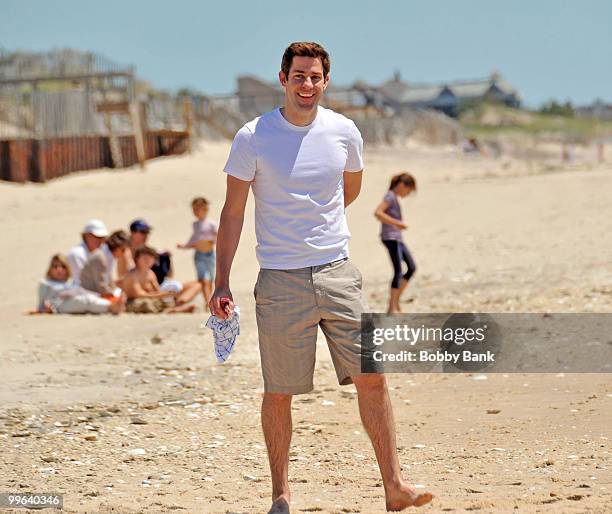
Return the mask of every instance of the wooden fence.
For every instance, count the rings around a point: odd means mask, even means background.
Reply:
[[[77,136],[45,139],[13,139],[0,141],[0,179],[15,182],[44,182],[77,171],[113,167],[109,136]],[[147,132],[144,139],[146,160],[162,156],[181,154],[189,150],[189,132],[180,131],[161,130]],[[133,136],[118,136],[124,168],[138,163],[136,144]]]

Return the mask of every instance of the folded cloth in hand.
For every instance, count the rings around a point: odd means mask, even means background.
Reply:
[[[226,319],[221,319],[214,315],[210,316],[203,326],[213,330],[214,340],[214,348],[217,359],[219,363],[225,362],[228,358],[235,344],[236,339],[240,332],[239,326],[240,310],[238,306],[235,306],[232,315]]]

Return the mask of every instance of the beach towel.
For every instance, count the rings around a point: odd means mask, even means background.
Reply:
[[[210,316],[203,326],[213,330],[214,340],[214,348],[215,354],[219,363],[225,362],[228,358],[234,347],[236,339],[240,332],[239,324],[240,310],[238,306],[234,306],[234,310],[231,316],[226,319],[221,319],[214,315]]]

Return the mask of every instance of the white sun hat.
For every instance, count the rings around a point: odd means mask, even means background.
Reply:
[[[109,234],[108,230],[105,224],[101,220],[97,219],[90,219],[83,228],[82,233],[85,234],[91,234],[97,237],[107,237]]]

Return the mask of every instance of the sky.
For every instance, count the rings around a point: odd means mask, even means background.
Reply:
[[[459,2],[452,0],[338,0],[278,1],[132,0],[93,2],[69,0],[0,0],[0,49],[42,51],[57,48],[69,48],[97,52],[114,61],[135,66],[139,77],[155,87],[172,91],[188,86],[207,94],[230,94],[236,90],[236,76],[249,73],[271,81],[276,80],[282,54],[291,41],[310,40],[324,44],[332,59],[331,80],[337,85],[348,85],[359,79],[375,85],[389,79],[397,69],[405,82],[434,83],[486,77],[496,70],[520,91],[526,105],[535,107],[552,98],[584,105],[599,97],[612,103],[612,0],[568,0],[466,0]]]

